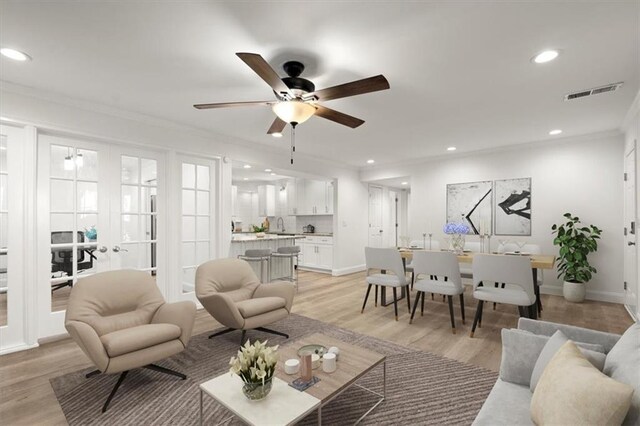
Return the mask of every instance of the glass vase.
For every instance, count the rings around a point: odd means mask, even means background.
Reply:
[[[458,255],[459,255],[463,254],[464,250],[465,242],[465,238],[464,234],[453,234],[452,233],[450,242],[451,250]]]
[[[272,377],[268,379],[265,379],[263,385],[262,381],[253,383],[244,383],[242,390],[245,396],[250,400],[257,401],[265,398],[270,392],[272,388]]]

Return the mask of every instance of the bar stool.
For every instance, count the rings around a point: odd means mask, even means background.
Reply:
[[[244,260],[248,262],[260,262],[260,279],[262,283],[266,283],[270,282],[270,263],[271,249],[249,249],[245,251],[244,255],[239,255],[238,258]],[[265,262],[267,269],[267,281],[264,280],[264,268]]]
[[[288,258],[290,262],[290,275],[284,278],[290,281],[295,283],[296,290],[298,286],[298,278],[297,269],[299,254],[301,250],[299,246],[286,246],[284,247],[279,247],[276,252],[271,253],[271,259],[277,258],[278,259],[284,259]],[[295,257],[295,263],[293,262]]]

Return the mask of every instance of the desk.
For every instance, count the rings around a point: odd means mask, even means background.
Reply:
[[[531,313],[536,317],[542,312],[542,307],[540,297],[540,290],[537,284],[537,273],[538,269],[553,269],[555,264],[555,255],[533,254],[530,255],[534,287],[534,291],[536,296],[536,302],[537,310]],[[459,263],[472,263],[474,254],[473,252],[468,252],[457,256]],[[399,250],[404,262],[413,258],[413,250],[401,248]],[[510,256],[510,255],[494,253],[494,255],[503,256]]]

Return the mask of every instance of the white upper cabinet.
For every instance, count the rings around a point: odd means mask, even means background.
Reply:
[[[286,214],[291,215],[305,216],[314,215],[329,215],[333,214],[334,208],[333,203],[334,193],[333,182],[307,179],[292,179],[286,183],[286,195],[287,205]]]
[[[326,182],[326,213],[329,214],[333,214],[334,212],[334,185],[333,181],[330,181]]]
[[[297,215],[297,204],[296,179],[289,179],[286,184],[286,193],[287,207],[286,211],[287,215]]]
[[[275,185],[259,185],[258,188],[258,216],[275,216]]]

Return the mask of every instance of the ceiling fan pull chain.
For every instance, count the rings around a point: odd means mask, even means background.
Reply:
[[[291,134],[291,164],[294,164],[293,156],[295,152],[295,133],[296,123],[291,123],[292,127]]]

